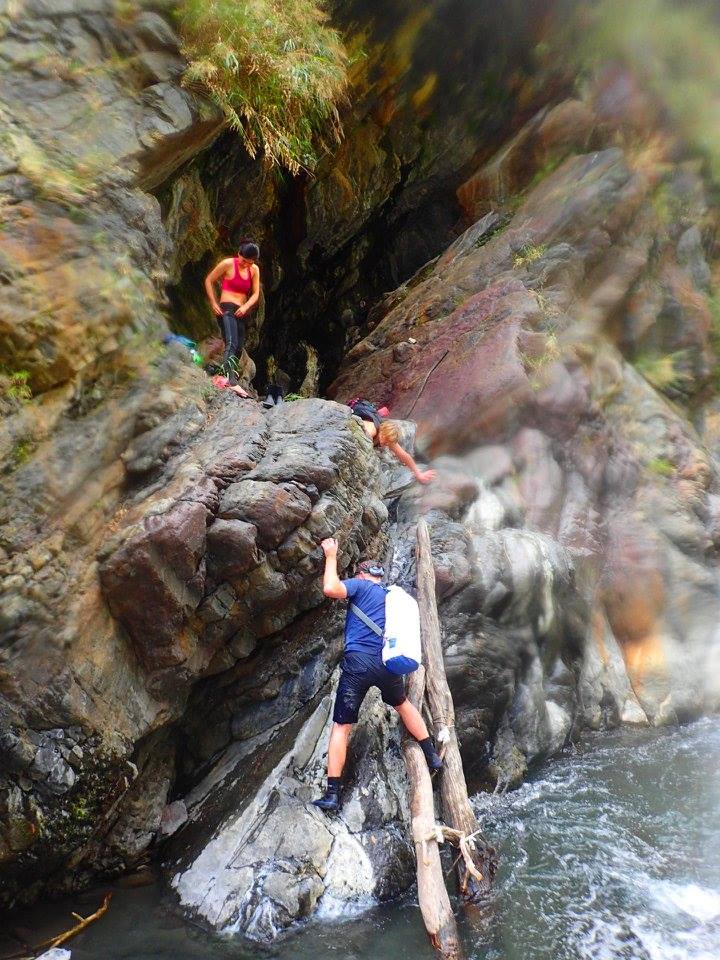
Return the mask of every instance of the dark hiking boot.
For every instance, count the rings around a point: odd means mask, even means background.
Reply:
[[[429,737],[425,740],[419,742],[424,754],[428,767],[432,771],[438,771],[443,769],[443,762],[436,750],[431,738]]]
[[[312,804],[326,812],[337,812],[340,807],[340,793],[339,788],[335,788],[330,786],[326,790],[324,795],[319,799],[312,801]]]
[[[270,408],[274,406],[276,401],[273,396],[269,393],[264,401],[262,401],[262,406],[266,408]]]

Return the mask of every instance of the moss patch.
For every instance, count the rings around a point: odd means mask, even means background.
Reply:
[[[657,475],[664,477],[670,477],[674,475],[676,471],[676,469],[672,463],[666,458],[652,458],[647,465],[649,471]]]
[[[516,269],[521,269],[537,261],[543,257],[547,250],[547,245],[543,244],[535,245],[531,244],[527,244],[520,249],[515,255],[513,259],[513,264]]]

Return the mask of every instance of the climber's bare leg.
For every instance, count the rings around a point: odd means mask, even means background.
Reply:
[[[352,731],[353,724],[340,724],[334,721],[331,733],[328,749],[328,777],[340,777],[345,764],[349,739]]]
[[[403,703],[395,707],[395,709],[400,717],[409,733],[419,741],[425,740],[429,735],[426,725],[417,709],[407,698]]]

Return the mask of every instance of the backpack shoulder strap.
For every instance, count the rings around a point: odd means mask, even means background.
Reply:
[[[382,637],[383,633],[382,629],[355,604],[351,602],[350,604],[350,608],[355,615],[369,628],[379,636]]]

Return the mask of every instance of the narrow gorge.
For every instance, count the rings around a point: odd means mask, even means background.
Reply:
[[[720,708],[720,326],[717,170],[712,139],[695,140],[690,106],[681,119],[620,43],[582,70],[556,53],[571,3],[341,0],[329,12],[350,53],[342,139],[310,171],[278,171],[250,153],[207,92],[183,80],[188,61],[174,4],[163,1],[21,0],[0,10],[0,452],[0,907],[9,911],[143,872],[159,878],[167,904],[202,929],[266,943],[293,932],[306,917],[336,918],[407,894],[416,878],[405,777],[396,718],[371,695],[352,740],[343,810],[330,820],[309,804],[321,786],[345,614],[323,598],[321,539],[338,536],[342,572],[366,557],[385,557],[389,581],[415,587],[414,536],[419,515],[430,523],[446,665],[468,785],[497,800],[591,731],[677,727]],[[245,373],[259,393],[274,379],[296,398],[270,409],[217,388],[170,332],[206,342],[217,334],[202,284],[207,271],[248,235],[261,244],[264,296],[248,331]],[[389,454],[376,452],[346,403],[358,395],[388,406],[406,447],[439,472],[435,483],[422,487]],[[660,57],[663,40],[648,34],[648,50]]]

